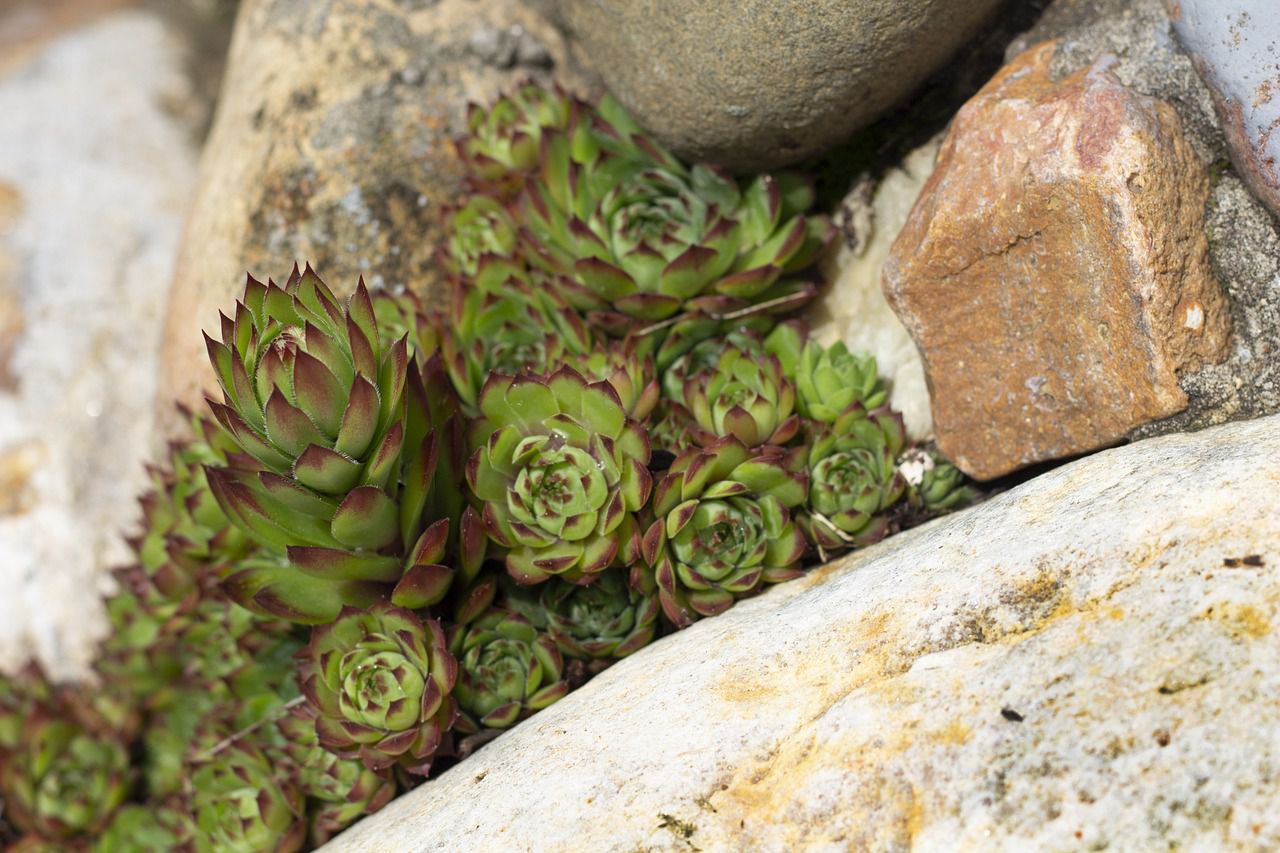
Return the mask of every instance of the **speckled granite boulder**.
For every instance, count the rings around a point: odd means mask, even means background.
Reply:
[[[679,153],[693,160],[708,160],[741,170],[762,170],[793,162],[826,150],[872,120],[909,93],[978,31],[999,0],[947,3],[930,0],[658,0],[558,0],[558,9],[583,58],[642,123]]]
[[[439,777],[421,786],[338,838],[328,849],[352,853],[469,849],[535,851],[923,849],[1270,849],[1280,845],[1275,768],[1280,760],[1275,711],[1280,695],[1280,515],[1269,498],[1280,481],[1280,420],[1272,418],[1137,443],[1071,463],[980,506],[890,539],[645,648]]]

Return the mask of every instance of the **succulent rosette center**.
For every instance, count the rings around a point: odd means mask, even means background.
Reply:
[[[392,651],[381,651],[369,654],[362,649],[343,656],[342,667],[345,673],[340,701],[343,712],[349,718],[381,729],[400,730],[410,726],[416,721],[418,699],[423,693],[425,681],[421,672],[402,654]]]
[[[729,607],[735,599],[754,593],[761,585],[795,577],[806,545],[791,516],[791,510],[803,503],[808,488],[798,455],[775,447],[762,452],[749,450],[741,441],[729,435],[702,449],[694,448],[679,455],[655,489],[653,506],[656,518],[643,536],[642,557],[652,570],[666,616],[681,627],[702,616],[716,615]]]
[[[639,425],[627,417],[618,394],[607,381],[588,383],[579,373],[565,366],[547,378],[492,374],[479,401],[491,433],[469,462],[467,476],[473,493],[484,502],[484,526],[491,540],[507,550],[507,571],[521,583],[536,583],[556,575],[583,583],[638,549],[634,514],[646,503],[650,490],[648,439]]]
[[[588,451],[565,444],[563,435],[553,435],[528,439],[523,446],[526,452],[517,451],[517,461],[528,453],[533,455],[519,470],[513,488],[507,492],[507,504],[513,518],[553,536],[573,540],[582,539],[594,529],[612,488],[617,486],[617,475],[610,479]]]
[[[699,502],[690,523],[671,539],[671,545],[680,564],[690,567],[706,581],[721,581],[736,570],[758,566],[766,555],[768,536],[780,534],[780,524],[767,525],[764,511],[758,502],[741,497]],[[775,512],[772,517],[775,522],[781,519]]]

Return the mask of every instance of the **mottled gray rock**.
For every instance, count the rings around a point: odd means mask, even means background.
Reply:
[[[0,670],[16,667],[33,653],[59,678],[84,673],[104,625],[99,583],[105,570],[129,557],[121,536],[136,521],[136,496],[146,482],[143,463],[152,436],[155,377],[165,296],[196,168],[192,125],[167,108],[190,100],[182,41],[152,13],[124,11],[60,35],[52,33],[0,72],[0,591]]]
[[[1197,69],[1213,92],[1217,113],[1232,153],[1232,161],[1243,180],[1274,214],[1280,215],[1280,6],[1273,0],[1165,0],[1177,37],[1191,55]]]
[[[575,77],[566,73],[565,50],[557,31],[521,0],[445,0],[397,4],[342,0],[314,4],[297,0],[243,0],[236,23],[222,96],[201,164],[199,186],[179,256],[168,314],[161,384],[161,415],[167,428],[178,428],[167,400],[177,397],[197,407],[212,378],[200,330],[216,328],[219,310],[230,310],[248,271],[261,278],[287,276],[294,262],[309,261],[335,290],[348,293],[362,274],[370,286],[409,287],[427,293],[442,280],[435,259],[441,210],[460,196],[462,169],[451,142],[464,130],[467,101],[487,102],[522,78],[553,79],[579,90]]]
[[[1188,140],[1199,158],[1210,167],[1212,185],[1206,216],[1211,264],[1231,303],[1233,340],[1227,361],[1181,374],[1180,384],[1190,400],[1185,412],[1135,429],[1131,438],[1199,428],[1232,420],[1280,412],[1280,224],[1248,191],[1229,161],[1226,140],[1218,125],[1211,93],[1179,46],[1160,0],[1055,0],[1032,30],[1013,42],[1006,53],[1009,60],[1033,44],[1049,39],[1060,39],[1051,72],[1060,78],[1090,65],[1099,57],[1109,53],[1117,59],[1109,68],[1127,87],[1170,103],[1178,113]]]
[[[953,3],[928,0],[808,0],[559,0],[558,8],[583,57],[642,124],[686,158],[717,162],[739,170],[767,169],[794,162],[827,149],[871,121],[912,90],[973,36],[1000,0]]]
[[[1107,450],[1037,478],[978,507],[902,534],[645,648],[439,777],[405,795],[332,842],[333,851],[541,850],[881,850],[1274,849],[1280,845],[1280,737],[1274,717],[1280,697],[1280,520],[1272,498],[1280,484],[1280,419],[1269,418]]]

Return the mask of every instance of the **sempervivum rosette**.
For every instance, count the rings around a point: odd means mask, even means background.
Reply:
[[[482,502],[485,527],[493,541],[507,550],[506,564],[511,576],[525,583],[537,583],[556,575],[571,581],[585,582],[611,565],[634,561],[638,545],[635,513],[643,507],[651,491],[649,443],[641,425],[629,419],[615,389],[606,381],[590,383],[566,366],[546,377],[492,373],[479,400],[489,435],[469,460],[466,477],[474,495]]]
[[[888,393],[878,378],[876,360],[870,355],[850,352],[844,342],[838,342],[829,347],[824,347],[815,341],[809,341],[804,347],[797,366],[795,379],[797,390],[796,409],[805,417],[826,423],[832,423],[855,402],[867,410],[877,409],[885,400]]]
[[[782,276],[810,265],[826,242],[830,230],[824,217],[805,217],[815,195],[807,182],[793,175],[761,176],[742,189],[730,175],[707,165],[686,166],[642,132],[615,100],[605,97],[592,117],[581,111],[564,131],[544,132],[539,170],[527,183],[519,207],[525,227],[521,234],[530,262],[567,277],[571,301],[610,334],[620,335],[686,312],[722,313],[769,301],[784,293],[798,293],[792,309],[812,295],[812,289],[796,288]]]
[[[521,187],[525,175],[537,167],[542,135],[546,129],[567,127],[576,106],[563,91],[526,82],[485,108],[471,103],[467,112],[468,133],[457,140],[456,147],[466,169],[470,183],[476,188],[501,194],[510,194]]]
[[[895,465],[905,441],[902,417],[885,406],[868,413],[856,404],[817,434],[808,450],[809,492],[808,512],[801,519],[804,530],[813,543],[824,552],[869,544],[883,537],[889,531],[889,521],[882,513],[903,495],[906,484]]]
[[[617,570],[604,573],[589,585],[584,586],[553,580],[542,588],[540,600],[550,636],[565,655],[576,659],[599,658],[622,658],[647,645],[654,637],[660,608],[656,592],[628,582],[626,573]]]
[[[505,729],[534,712],[552,704],[568,692],[567,682],[563,680],[563,659],[554,642],[520,615],[500,610],[491,610],[468,626],[456,626],[451,637],[451,647],[459,660],[460,674],[455,692],[461,712],[458,724],[459,731],[470,734],[484,729]]]
[[[346,609],[334,623],[313,630],[300,673],[301,684],[316,718],[316,732],[321,745],[343,757],[359,758],[371,770],[381,770],[397,764],[412,774],[425,775],[457,713],[452,693],[457,677],[457,663],[448,650],[442,626],[432,619],[422,620],[411,611],[380,602],[365,611]]]
[[[201,853],[260,853],[293,853],[304,847],[307,829],[303,794],[292,777],[291,769],[251,743],[236,741],[225,746],[218,754],[196,768],[192,777],[191,809],[194,814],[196,827],[195,849]]]
[[[586,354],[591,350],[591,337],[581,319],[555,291],[535,284],[524,271],[508,261],[486,256],[474,279],[455,283],[449,319],[441,339],[441,349],[449,377],[467,413],[477,413],[479,393],[490,372],[544,374],[566,359]]]
[[[5,818],[21,829],[40,838],[69,844],[90,839],[105,828],[129,794],[132,774],[126,744],[116,736],[94,733],[50,707],[35,708],[24,722],[19,741],[0,764],[0,799],[5,805]]]
[[[713,368],[701,370],[686,380],[682,401],[696,425],[695,438],[705,446],[721,438],[731,436],[750,448],[764,444],[784,445],[799,432],[800,420],[793,412],[795,401],[795,386],[785,377],[780,360],[772,354],[758,354],[729,345],[724,351]]]
[[[312,803],[309,817],[311,842],[318,846],[327,843],[331,838],[364,815],[377,812],[395,796],[395,784],[388,772],[371,770],[358,760],[342,758],[320,745],[316,732],[314,709],[306,706],[295,706],[276,722],[277,729],[284,741],[284,752],[296,769],[296,779],[304,794]]]
[[[438,449],[428,415],[406,411],[406,388],[416,376],[404,338],[383,348],[372,302],[362,282],[345,308],[309,267],[303,274],[296,270],[283,288],[250,280],[233,319],[223,318],[221,343],[207,338],[209,353],[224,394],[224,403],[209,402],[220,424],[230,433],[246,457],[230,467],[209,467],[209,484],[222,509],[268,553],[242,562],[222,580],[227,594],[245,607],[298,622],[321,623],[333,620],[343,605],[365,606],[386,595],[404,572],[404,553],[414,542],[428,497]]]
[[[701,616],[716,615],[731,606],[734,600],[753,593],[763,584],[796,578],[806,543],[791,518],[791,510],[805,502],[807,479],[797,463],[796,454],[773,448],[755,455],[742,442],[731,436],[681,454],[655,488],[653,507],[656,518],[643,537],[643,554],[657,584],[664,612],[675,625],[685,627]]]

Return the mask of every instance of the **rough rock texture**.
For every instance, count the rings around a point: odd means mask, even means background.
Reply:
[[[1280,216],[1280,7],[1272,0],[1165,0],[1175,32],[1214,95],[1215,105],[1238,173],[1258,198]]]
[[[884,266],[884,292],[920,348],[924,360],[939,447],[965,472],[985,480],[1035,462],[1072,455],[1116,442],[1137,425],[1178,412],[1187,405],[1176,371],[1221,359],[1227,352],[1230,312],[1210,269],[1203,227],[1203,205],[1209,191],[1209,177],[1182,136],[1181,124],[1171,106],[1125,89],[1106,69],[1106,59],[1059,82],[1049,78],[1052,43],[1028,51],[1005,68],[956,115],[937,164]]]
[[[1200,428],[1225,421],[1280,412],[1280,268],[1280,223],[1249,193],[1229,163],[1226,140],[1217,126],[1211,94],[1178,44],[1160,0],[1056,0],[1033,29],[1010,45],[1007,56],[1011,59],[1031,45],[1047,39],[1059,39],[1050,72],[1059,78],[1091,65],[1103,53],[1117,57],[1110,69],[1128,88],[1169,102],[1178,111],[1187,137],[1201,161],[1210,166],[1212,186],[1206,221],[1212,265],[1230,300],[1233,325],[1232,348],[1227,362],[1184,373],[1179,380],[1190,401],[1186,411],[1134,430],[1133,437]]]
[[[1108,450],[1037,478],[983,505],[895,537],[644,649],[454,768],[356,826],[330,847],[344,852],[450,850],[464,837],[472,850],[878,850],[1273,849],[1279,844],[1280,744],[1273,722],[1280,693],[1280,518],[1269,498],[1280,485],[1280,419],[1270,418]]]
[[[361,274],[369,284],[429,290],[439,279],[432,257],[438,239],[440,208],[458,196],[461,174],[451,140],[462,131],[467,101],[487,101],[528,75],[546,81],[549,65],[562,69],[564,52],[557,33],[520,0],[450,0],[373,4],[356,0],[310,3],[299,0],[243,0],[236,26],[222,96],[202,161],[197,196],[182,244],[168,313],[161,400],[175,396],[200,406],[200,391],[211,379],[200,329],[216,327],[219,310],[229,310],[243,286],[245,273],[284,278],[295,261],[310,261],[335,290],[350,291]],[[166,402],[160,417],[176,426]],[[568,85],[576,78],[558,75]]]
[[[823,273],[829,284],[809,312],[813,335],[827,346],[841,339],[853,350],[874,354],[880,375],[890,387],[890,402],[903,416],[909,436],[914,440],[928,440],[934,434],[923,365],[914,342],[887,302],[881,288],[881,269],[921,190],[932,171],[941,140],[937,138],[909,153],[900,164],[888,170],[875,184],[868,179],[858,183],[842,204],[837,216],[843,242]]]
[[[164,298],[197,164],[190,125],[166,108],[190,98],[180,41],[152,13],[119,12],[67,33],[33,29],[18,61],[0,63],[0,371],[0,591],[0,670],[17,666],[33,652],[59,677],[83,672],[104,623],[97,584],[104,569],[128,557],[120,536],[136,521],[135,496],[146,482],[142,462],[152,435],[153,398]],[[0,13],[0,28],[15,19]]]
[[[714,161],[739,170],[759,170],[795,162],[838,143],[910,92],[973,36],[1000,0],[951,3],[934,0],[713,0],[559,0],[558,8],[584,59],[648,129],[688,159]]]

